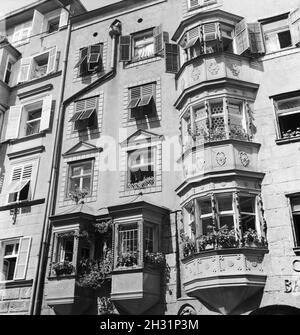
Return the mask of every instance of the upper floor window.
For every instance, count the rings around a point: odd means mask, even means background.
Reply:
[[[206,6],[208,5],[217,3],[217,0],[187,0],[188,2],[188,8],[190,9],[194,9],[198,8],[202,6]]]
[[[300,96],[299,92],[295,93],[288,94],[283,98],[275,98],[274,101],[275,110],[277,122],[278,132],[279,138],[285,139],[297,137],[300,137]]]
[[[95,73],[100,72],[103,70],[103,44],[99,43],[98,44],[92,45],[88,47],[81,48],[80,51],[80,55],[79,60],[74,67],[79,69],[79,76],[84,76]]]
[[[290,202],[292,211],[292,216],[293,222],[292,220],[293,226],[293,230],[295,245],[296,248],[300,248],[300,196],[294,196],[290,198]]]
[[[28,81],[29,80],[37,79],[49,74],[56,70],[57,54],[57,48],[53,47],[47,51],[32,57],[24,58],[21,59],[20,71],[18,81],[19,83]]]
[[[251,138],[251,121],[250,108],[248,102],[233,98],[223,98],[219,99],[212,99],[193,104],[184,114],[181,121],[182,138],[184,150],[189,148],[191,146],[204,143],[224,140],[229,138],[249,141]]]
[[[0,247],[1,245],[0,254],[0,260],[1,258],[0,267],[0,281],[22,280],[26,278],[27,264],[30,250],[31,242],[31,237],[25,237],[21,238],[7,241],[0,241]]]
[[[59,16],[49,20],[47,26],[47,33],[50,33],[48,34],[55,32],[59,30],[59,26],[60,18]]]
[[[145,85],[133,87],[129,89],[129,100],[128,109],[130,109],[130,118],[140,119],[146,117],[144,116],[150,117],[156,114],[155,103],[156,87],[155,83],[151,83]]]
[[[4,136],[4,140],[14,139],[31,135],[36,134],[42,131],[49,129],[50,125],[51,114],[52,108],[52,97],[53,96],[49,95],[31,102],[28,102],[21,105],[17,105],[10,107],[8,113],[8,117]]]
[[[32,26],[32,21],[29,21],[15,27],[14,32],[12,39],[12,44],[18,45],[17,44],[25,43],[29,42],[29,38],[31,34]]]
[[[154,56],[154,41],[153,30],[152,30],[132,35],[133,49],[133,55],[132,59],[133,61],[140,60],[146,58],[148,58]]]
[[[148,147],[144,149],[139,149],[132,151],[128,152],[128,187],[134,187],[135,185],[144,184],[148,186],[155,184],[155,147]]]
[[[5,71],[4,74],[4,81],[6,84],[10,84],[9,83],[11,76],[13,63],[11,59],[9,58],[8,58]]]
[[[69,121],[74,123],[74,130],[85,130],[88,128],[93,128],[97,127],[97,113],[98,97],[91,97],[93,98],[89,98],[81,100],[75,102],[75,112],[72,117]]]
[[[267,53],[274,52],[292,46],[292,38],[288,18],[288,14],[284,18],[271,20],[261,24],[264,32],[265,45]]]
[[[19,166],[13,168],[12,172],[11,183],[8,190],[9,198],[8,196],[8,201],[9,203],[22,201],[27,201],[31,199],[31,193],[30,191],[32,187],[31,182],[33,169],[33,165],[32,163],[29,163]]]
[[[74,192],[85,192],[87,196],[88,194],[89,196],[92,192],[92,186],[93,166],[93,160],[88,160],[90,161],[86,161],[71,163],[69,165],[69,173],[67,191],[67,196]]]

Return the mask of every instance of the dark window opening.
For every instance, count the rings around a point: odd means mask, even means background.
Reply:
[[[294,113],[296,114],[284,115],[280,116],[279,119],[279,124],[282,138],[287,138],[293,136],[300,136],[300,114],[298,113]]]
[[[278,38],[280,46],[281,49],[286,48],[292,46],[291,34],[289,30],[285,31],[278,33]]]
[[[48,32],[49,34],[55,32],[59,30],[59,17],[58,17],[54,19],[50,21],[49,20],[48,27]]]

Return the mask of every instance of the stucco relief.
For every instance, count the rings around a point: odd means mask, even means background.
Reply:
[[[209,72],[213,75],[217,75],[220,69],[220,67],[218,63],[214,59],[209,61],[207,67]]]
[[[234,63],[230,63],[229,66],[229,68],[233,75],[234,76],[238,77],[240,73],[241,69],[239,64]]]
[[[227,160],[226,156],[224,152],[218,152],[216,156],[216,161],[218,165],[223,166],[226,164],[226,160]]]
[[[201,66],[199,65],[197,66],[195,66],[192,71],[191,76],[193,80],[194,81],[198,81],[200,79],[201,71]]]
[[[240,160],[243,166],[246,167],[250,164],[250,160],[248,154],[244,152],[240,152],[239,154]]]

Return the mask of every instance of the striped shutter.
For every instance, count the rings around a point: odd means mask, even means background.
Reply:
[[[139,86],[131,88],[130,89],[130,99],[129,103],[127,107],[128,109],[135,108],[137,107],[139,102],[141,98],[141,87]]]
[[[14,277],[14,280],[24,280],[26,277],[26,273],[28,262],[31,244],[31,237],[24,237],[20,239],[20,242],[18,255]]]
[[[5,141],[10,139],[14,139],[18,137],[19,133],[20,122],[21,118],[21,114],[23,106],[21,105],[16,105],[18,106],[14,106],[10,107],[8,114],[8,119],[6,127],[5,136]]]
[[[52,95],[48,95],[50,96],[46,96],[43,100],[42,111],[40,127],[40,131],[43,131],[49,129],[50,125],[51,114],[52,108]]]
[[[248,33],[248,29],[247,24],[245,19],[242,19],[235,27],[235,39],[236,53],[240,55],[250,48],[250,43]]]
[[[56,59],[57,51],[57,47],[55,46],[49,50],[48,62],[47,69],[47,74],[48,74],[55,71],[56,69]]]
[[[123,62],[130,61],[131,59],[131,36],[121,36],[120,39],[120,61]]]
[[[169,73],[177,73],[179,69],[179,49],[178,45],[174,44],[166,43],[165,46],[165,60],[166,72]]]
[[[141,86],[141,99],[138,105],[139,107],[148,106],[152,99],[154,99],[155,88],[155,84],[149,84]]]
[[[169,35],[167,32],[163,32],[162,29],[162,25],[159,26],[154,28],[153,32],[154,40],[154,50],[155,54],[158,54],[162,52],[164,48],[164,43],[168,43],[169,41]]]
[[[103,45],[101,44],[97,44],[90,46],[88,49],[87,59],[88,67],[88,71],[94,71],[96,70],[94,66],[96,65],[97,67],[97,72],[98,72],[102,70],[102,61],[103,49]]]
[[[298,46],[300,43],[300,8],[297,8],[297,9],[290,12],[289,17],[289,21],[291,29],[292,37],[294,44]]]
[[[219,23],[215,22],[213,22],[211,23],[203,24],[202,28],[203,30],[203,35],[204,41],[210,41],[217,40],[219,37]]]
[[[258,53],[264,53],[265,51],[265,49],[264,42],[262,33],[261,24],[257,22],[255,23],[249,23],[248,26],[248,30],[250,45],[250,52],[255,54]]]
[[[98,100],[97,97],[93,97],[91,98],[90,98],[78,101],[75,104],[75,112],[71,119],[70,118],[69,122],[73,122],[90,118],[90,117],[97,109],[97,104]]]
[[[29,76],[32,60],[32,58],[30,57],[26,58],[21,59],[20,72],[19,71],[18,83],[23,82],[25,82],[29,80]]]

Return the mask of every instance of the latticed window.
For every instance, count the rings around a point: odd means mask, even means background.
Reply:
[[[67,195],[68,195],[73,192],[82,191],[86,192],[87,194],[91,194],[92,184],[92,183],[93,161],[87,161],[83,162],[73,163],[69,165],[69,172],[68,191]]]
[[[144,228],[145,242],[145,251],[152,252],[154,251],[154,231],[153,227],[147,226]]]
[[[226,137],[225,130],[225,125],[223,103],[219,102],[221,103],[215,103],[211,104],[211,139],[214,140],[221,140],[225,138]]]

